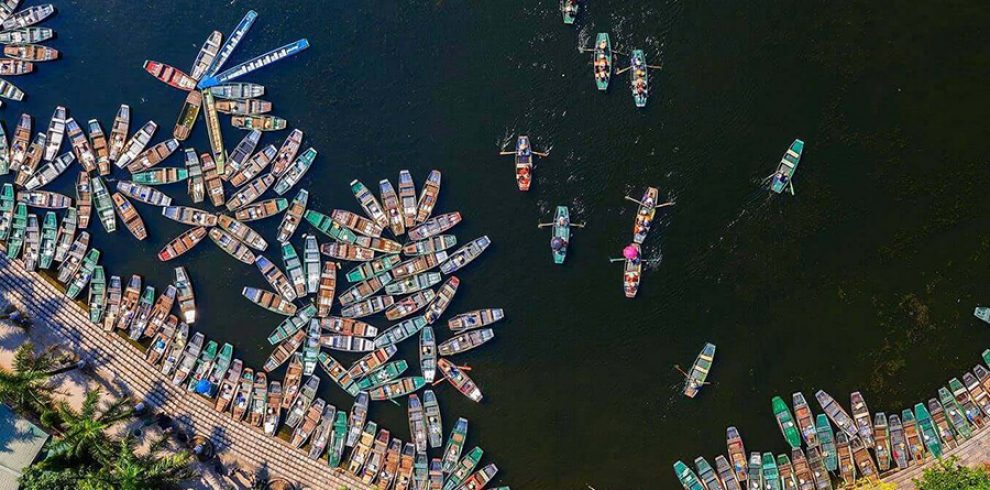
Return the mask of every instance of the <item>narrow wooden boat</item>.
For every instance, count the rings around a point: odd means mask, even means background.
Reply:
[[[6,255],[8,258],[15,259],[19,256],[25,240],[28,220],[27,206],[23,203],[17,203],[12,217],[11,230],[9,240],[6,245]],[[62,270],[66,267],[72,267],[73,274],[85,251],[85,247],[88,243],[89,234],[85,234],[85,239],[81,249],[77,249],[76,243],[80,242],[82,235],[73,244],[72,248],[69,253],[69,258],[59,267],[59,281],[65,283],[68,279],[68,275],[64,280]]]
[[[423,396],[423,402],[425,418],[427,428],[429,447],[436,448],[440,447],[443,441],[442,432],[442,417],[437,399],[432,389],[425,389]]]
[[[892,458],[897,467],[901,469],[909,467],[910,453],[900,418],[896,413],[890,415],[889,419],[891,452]]]
[[[9,146],[8,147],[7,135],[4,129],[0,126],[0,175],[8,175],[11,169],[10,162],[11,152]]]
[[[186,91],[190,91],[196,88],[196,82],[193,78],[176,68],[166,64],[150,60],[145,60],[143,68],[151,75],[161,81],[175,88]]]
[[[239,385],[243,369],[243,362],[239,359],[235,359],[221,382],[219,387],[216,391],[217,397],[213,407],[217,412],[224,413],[230,407]]]
[[[199,85],[202,88],[210,87],[227,82],[296,54],[308,48],[310,43],[304,38],[303,38],[270,51],[227,69],[220,73],[213,73],[202,80]]]
[[[75,239],[66,255],[66,259],[59,265],[57,280],[64,284],[69,282],[78,269],[89,244],[90,236],[88,232],[81,232]],[[23,243],[15,242],[15,238],[20,234],[20,240],[23,241],[24,231],[26,227],[27,219],[26,208],[19,204],[14,217],[14,222],[12,226],[12,235],[10,240],[7,245],[7,256],[14,259],[18,254],[18,249]]]
[[[185,345],[177,361],[174,365],[174,373],[172,379],[173,385],[179,385],[187,379],[196,362],[205,339],[201,332],[196,332]]]
[[[231,33],[220,49],[217,55],[207,69],[205,75],[210,76],[214,75],[221,69],[255,21],[257,17],[257,13],[253,10],[249,10]],[[197,88],[205,88],[201,86]]]
[[[25,188],[30,191],[35,190],[44,186],[51,182],[61,175],[75,159],[73,154],[67,152],[57,157],[57,158],[42,166],[33,174],[25,184]]]
[[[246,99],[259,97],[264,95],[265,91],[264,86],[251,83],[234,82],[225,84],[213,86],[208,88],[209,93],[216,97],[227,99]]]
[[[869,410],[861,393],[857,391],[851,394],[851,410],[854,422],[857,428],[859,436],[867,446],[873,446],[874,442],[872,438],[872,427]]]
[[[820,442],[820,453],[824,466],[830,471],[836,471],[838,464],[834,433],[828,418],[825,414],[818,414],[816,417],[816,425],[817,435]]]
[[[162,330],[158,332],[152,340],[146,353],[146,361],[153,366],[157,365],[164,357],[176,336],[180,330],[178,319],[174,315],[170,315],[166,320]],[[185,335],[188,335],[188,327],[186,326],[186,331]]]
[[[930,454],[936,458],[941,458],[943,451],[937,430],[931,415],[922,403],[917,403],[914,407],[914,412],[921,435],[923,444],[928,450]],[[876,469],[873,467],[873,475],[876,476]]]
[[[54,8],[52,4],[41,4],[43,5],[32,6],[13,13],[3,21],[1,29],[5,31],[15,29],[28,27],[39,23],[51,16],[54,12]]]
[[[213,159],[211,163],[215,164],[215,173],[219,176],[223,176],[226,172],[227,154],[224,148],[222,133],[218,114],[215,107],[215,100],[211,92],[205,91],[203,95],[204,118],[207,124],[208,135],[210,143]],[[204,160],[204,173],[208,173],[205,158]]]
[[[442,488],[443,475],[442,468],[442,462],[440,458],[432,458],[429,463],[428,478],[428,488],[431,490]]]
[[[641,198],[639,207],[634,221],[633,232],[633,242],[637,244],[642,244],[653,225],[654,220],[659,197],[659,192],[657,188],[652,187],[648,187]]]
[[[173,138],[154,145],[144,151],[127,165],[126,169],[133,174],[135,174],[156,166],[174,153],[178,149],[180,145],[177,139]]]
[[[831,476],[825,466],[824,459],[820,451],[820,447],[808,448],[807,461],[813,475],[816,490],[832,490]]]
[[[778,427],[785,439],[792,449],[801,447],[801,438],[793,417],[789,409],[783,399],[778,396],[772,397],[772,411],[776,420]]]
[[[267,360],[263,368],[267,372],[273,371],[286,362],[298,349],[306,338],[307,332],[303,330],[299,330],[287,340],[276,346],[272,353]]]
[[[355,245],[335,241],[333,242],[321,244],[320,249],[322,254],[341,260],[356,261],[368,261],[374,259],[376,253],[373,250]]]
[[[255,373],[255,380],[253,385],[252,398],[251,404],[247,418],[248,424],[252,426],[261,427],[268,407],[268,383],[266,373],[260,371]]]
[[[380,275],[384,275],[402,261],[397,254],[390,254],[362,263],[348,272],[346,276],[349,282],[353,282],[366,281]],[[391,284],[391,277],[380,281],[384,284]]]
[[[327,404],[311,437],[310,447],[308,453],[309,458],[315,460],[319,459],[323,454],[327,447],[333,432],[335,418],[338,410],[333,405]]]
[[[981,410],[984,415],[990,415],[990,396],[972,373],[968,372],[963,374],[963,382],[966,388],[969,392],[975,405]]]
[[[187,169],[178,167],[162,167],[132,174],[132,180],[137,183],[147,185],[165,185],[172,184],[184,181],[188,176]]]
[[[398,191],[398,207],[400,211],[403,225],[406,229],[411,228],[415,226],[418,213],[415,184],[408,170],[401,170],[399,174]]]
[[[172,340],[171,344],[168,348],[162,364],[161,372],[166,376],[171,375],[181,358],[186,348],[189,338],[189,329],[186,324],[180,323]]]
[[[114,164],[119,168],[125,168],[142,154],[145,148],[150,141],[157,129],[157,124],[153,121],[149,121],[142,126],[127,142],[124,146]]]
[[[218,215],[194,208],[183,206],[167,206],[162,208],[162,215],[174,221],[191,226],[200,226],[211,227],[218,225]]]
[[[4,241],[9,237],[14,213],[15,201],[15,195],[13,185],[9,183],[4,183],[0,192],[0,241]],[[75,223],[73,223],[72,232],[75,228]],[[71,207],[68,212],[72,211]],[[25,210],[26,213],[26,205]]]
[[[226,342],[221,348],[213,365],[206,378],[209,383],[209,391],[206,395],[209,397],[217,396],[218,391],[233,363],[233,346]],[[238,370],[242,370],[242,366]]]
[[[302,142],[303,132],[298,129],[294,129],[287,137],[279,149],[273,161],[271,173],[277,177],[281,177],[288,169],[295,159]]]
[[[789,187],[793,188],[791,180],[795,172],[803,152],[804,142],[797,138],[790,146],[783,156],[777,170],[772,177],[771,184],[771,191],[775,193],[780,194]]]
[[[265,309],[278,314],[291,316],[296,313],[297,307],[292,303],[284,299],[280,296],[272,292],[250,287],[244,287],[241,294],[251,302]]]
[[[403,321],[386,330],[374,340],[374,345],[379,348],[385,347],[398,344],[404,340],[413,336],[420,332],[426,325],[426,319],[422,316],[419,316]]]
[[[16,185],[24,186],[31,176],[36,172],[42,158],[44,149],[46,142],[46,134],[39,132],[35,136],[27,150],[22,164],[18,170],[18,173],[14,181]]]
[[[27,114],[22,114],[14,133],[9,149],[9,169],[19,172],[23,165],[27,157],[27,152],[31,136],[31,132],[33,121],[32,117]]]
[[[455,470],[464,446],[468,429],[468,420],[460,416],[455,423],[444,447],[442,453],[442,469],[444,473],[451,473]]]
[[[644,50],[636,49],[631,52],[629,69],[630,73],[630,87],[635,106],[641,108],[646,106],[649,94],[648,75],[648,66],[646,62]]]
[[[438,235],[428,239],[414,242],[407,243],[403,246],[402,253],[408,256],[419,256],[446,250],[456,245],[457,241],[456,236],[452,235]]]
[[[73,153],[86,172],[94,173],[98,171],[97,160],[97,156],[90,144],[88,139],[80,126],[74,119],[70,117],[65,122],[65,129],[68,133]],[[56,131],[51,134],[60,139],[62,135]],[[54,147],[55,146],[47,146],[46,152]]]
[[[425,412],[417,394],[410,394],[408,398],[408,416],[411,439],[413,440],[416,451],[425,454],[427,450],[428,438],[425,419]]]
[[[503,319],[505,314],[501,308],[486,308],[457,315],[448,320],[448,327],[455,332],[478,328],[490,325]]]
[[[560,0],[560,8],[563,19],[563,23],[566,25],[573,25],[580,10],[580,5],[577,0]]]
[[[178,292],[177,298],[181,315],[184,323],[190,324],[195,323],[198,315],[195,300],[195,296],[192,284],[184,267],[180,266],[175,268],[175,285]]]
[[[129,181],[119,181],[117,184],[117,191],[122,194],[143,203],[155,206],[162,207],[171,205],[172,198],[157,189]]]
[[[364,377],[385,365],[395,354],[398,349],[394,346],[387,347],[378,349],[367,354],[355,362],[348,370],[348,374],[354,379],[358,379]]]
[[[281,405],[283,398],[283,393],[281,383],[277,381],[271,381],[268,390],[268,394],[267,407],[265,413],[263,425],[263,429],[266,435],[271,436],[275,436],[281,420]]]
[[[5,80],[0,80],[0,97],[6,98],[12,100],[19,101],[23,100],[25,93],[17,87],[9,82]]]
[[[384,228],[373,221],[349,211],[344,210],[334,209],[331,213],[332,220],[347,229],[368,237],[380,237]],[[352,237],[341,241],[352,242],[356,241]]]
[[[806,444],[810,447],[814,447],[818,445],[817,434],[812,411],[805,398],[801,392],[797,392],[792,395],[792,401],[794,410],[794,414],[797,426]]]
[[[763,481],[762,466],[763,464],[762,457],[759,452],[752,452],[747,465],[748,479],[748,488],[755,489],[766,488]]]
[[[89,223],[92,212],[92,181],[89,175],[85,172],[80,172],[77,177],[75,188],[76,192],[76,214],[78,221],[78,229],[84,229],[88,228]]]
[[[722,454],[715,457],[716,468],[719,476],[724,486],[725,490],[742,490],[742,487],[728,461]],[[808,477],[810,477],[810,470],[807,469],[807,464],[802,454],[802,461]],[[796,472],[800,472],[797,461],[795,461]],[[802,487],[801,490],[809,490]],[[814,490],[812,487],[810,490]]]
[[[235,212],[235,217],[242,221],[253,221],[262,219],[277,215],[283,211],[288,207],[288,203],[286,199],[282,198],[274,198],[244,206],[239,209]]]
[[[408,277],[400,281],[389,283],[385,288],[386,293],[392,295],[401,295],[415,293],[440,283],[442,276],[440,273],[432,272],[428,272]],[[391,256],[395,258],[396,264],[398,261],[397,256]]]
[[[300,389],[299,394],[295,398],[285,420],[285,425],[295,428],[301,423],[307,411],[314,400],[320,381],[319,376],[309,376]]]
[[[986,420],[981,410],[974,402],[966,388],[957,378],[952,378],[949,382],[949,388],[966,421],[975,428],[981,428],[986,424]]]
[[[304,235],[303,262],[303,273],[305,280],[305,294],[314,294],[319,291],[321,272],[321,261],[318,242],[315,236],[311,235]]]
[[[223,114],[232,115],[254,115],[269,113],[273,107],[271,102],[259,99],[244,99],[240,100],[234,99],[229,100],[217,100],[216,105],[217,111]]]
[[[367,216],[373,220],[377,225],[383,229],[389,226],[388,219],[381,205],[367,187],[362,183],[356,179],[350,182],[351,190],[357,200]]]
[[[729,426],[726,431],[726,437],[727,451],[732,464],[732,468],[736,477],[741,483],[746,482],[748,476],[746,471],[747,467],[746,451],[742,440],[738,431],[735,427]]]
[[[25,269],[29,271],[36,271],[40,257],[40,227],[38,217],[34,214],[29,214],[27,224],[25,229],[24,248],[22,259],[23,264]]]
[[[142,336],[152,338],[160,331],[173,306],[177,292],[175,286],[170,284],[166,288],[165,292],[159,296],[151,310],[148,323],[145,328]]]
[[[273,331],[268,338],[270,344],[275,345],[282,342],[296,334],[301,329],[309,324],[309,320],[316,314],[316,307],[310,303],[298,310],[295,315],[282,321]]]
[[[311,147],[307,149],[297,158],[293,162],[279,177],[274,187],[274,191],[279,195],[283,195],[290,189],[297,184],[311,167],[317,155],[317,151]]]
[[[480,403],[483,396],[480,390],[469,376],[459,368],[448,360],[440,357],[437,361],[437,366],[440,371],[456,389],[473,401]]]
[[[236,115],[231,117],[231,125],[236,128],[247,130],[276,131],[285,129],[287,125],[287,121],[282,118],[269,115]]]
[[[187,191],[193,203],[200,203],[205,199],[206,193],[206,185],[202,165],[194,149],[188,148],[184,151],[185,157],[185,162],[187,173]],[[220,189],[222,194],[222,185]]]
[[[451,212],[434,217],[409,230],[408,235],[410,239],[415,241],[422,240],[439,235],[461,222],[462,218],[460,212]]]
[[[202,107],[203,101],[203,95],[198,91],[192,89],[188,94],[181,108],[172,133],[175,140],[180,141],[186,141],[191,133]]]
[[[4,55],[14,60],[22,62],[43,62],[57,60],[60,54],[58,50],[47,46],[35,44],[13,44],[4,46],[3,51]],[[13,75],[29,73],[33,70],[33,66],[27,63],[26,67],[22,66],[20,72],[14,71],[6,75]]]
[[[447,280],[439,289],[435,299],[432,303],[428,305],[424,315],[428,324],[433,324],[439,319],[449,306],[459,286],[460,280],[455,276],[450,276]]]
[[[909,408],[901,411],[901,418],[903,426],[904,436],[907,443],[907,448],[911,457],[914,462],[920,462],[924,461],[925,455],[925,448],[918,425],[913,413]]]
[[[349,305],[343,308],[340,315],[347,318],[359,318],[379,313],[383,311],[394,303],[394,298],[387,295],[374,296],[363,301]]]
[[[402,441],[393,437],[385,454],[385,459],[377,478],[374,483],[380,488],[390,488],[398,470],[398,466],[400,457],[400,453],[403,445]]]
[[[388,223],[394,236],[401,236],[405,231],[405,220],[402,213],[400,200],[394,188],[388,179],[382,179],[380,182],[380,192],[382,200],[382,205],[386,214]]]
[[[255,256],[248,247],[238,241],[230,234],[218,228],[210,228],[209,235],[216,245],[236,259],[247,264],[251,264],[255,262]]]
[[[695,465],[698,471],[698,476],[708,490],[723,490],[724,488],[721,481],[714,470],[704,457],[697,457],[695,460]],[[788,460],[786,469],[780,465],[781,458],[787,458],[787,455],[780,455],[777,460],[780,471],[781,480],[785,482],[785,471],[789,473],[786,476],[790,478],[790,464]]]
[[[851,438],[850,445],[852,452],[853,460],[856,467],[857,478],[861,480],[864,479],[872,481],[875,483],[879,483],[879,473],[875,464],[871,456],[868,451],[865,441],[860,438]]]
[[[329,315],[332,306],[336,288],[336,282],[337,264],[331,260],[324,262],[321,270],[319,287],[317,293],[316,303],[318,310],[318,316],[325,317]]]
[[[37,27],[26,27],[0,32],[0,43],[7,44],[31,44],[43,42],[52,39],[55,33],[51,28]]]
[[[437,357],[436,342],[433,330],[431,326],[427,325],[422,328],[420,339],[420,367],[425,380],[430,384],[434,381],[436,374],[436,367]]]
[[[319,319],[322,329],[327,332],[336,336],[357,337],[375,337],[378,333],[378,329],[370,324],[357,320],[332,316]]]
[[[54,111],[49,124],[46,135],[46,142],[43,155],[43,160],[49,162],[55,159],[60,149],[65,136],[67,115],[66,107],[61,106],[57,106]],[[0,64],[0,74],[2,74],[3,67]],[[11,60],[2,60],[5,61],[13,61]]]
[[[482,254],[485,250],[492,243],[487,235],[478,238],[467,243],[454,252],[450,254],[448,260],[440,264],[441,271],[445,274],[451,274],[461,269]]]
[[[228,181],[234,186],[239,187],[258,176],[269,164],[277,151],[274,145],[267,145],[249,159],[233,173],[229,173]]]
[[[442,251],[417,257],[402,262],[391,269],[390,272],[394,280],[403,280],[408,277],[418,274],[426,272],[437,266],[448,259],[448,255],[446,251]]]
[[[599,91],[606,91],[612,74],[613,66],[613,54],[608,33],[597,33],[593,55],[594,65],[594,72],[596,85]]]
[[[122,104],[118,110],[111,128],[108,151],[108,155],[111,162],[116,162],[123,153],[129,132],[130,118],[130,109],[128,105]]]
[[[90,141],[92,149],[96,156],[96,162],[98,174],[102,176],[108,175],[111,171],[109,153],[108,141],[99,122],[95,119],[92,119],[87,122]]]
[[[339,335],[324,335],[320,337],[320,344],[324,347],[334,350],[349,352],[370,352],[376,348],[374,341],[369,339],[355,336]]]
[[[354,471],[355,475],[359,477],[366,483],[370,484],[373,480],[378,471],[384,456],[390,436],[389,430],[382,428],[375,436],[370,445],[370,449],[362,452],[366,455],[363,472]],[[364,439],[365,434],[362,434],[362,439],[360,446],[365,446]],[[352,454],[352,462],[356,455]],[[359,451],[355,448],[355,453]]]
[[[155,288],[149,285],[146,285],[133,311],[132,319],[129,329],[129,337],[133,340],[139,340],[143,334],[150,320],[151,312],[154,304],[155,294]]]
[[[343,227],[337,222],[326,215],[310,209],[305,211],[304,218],[315,228],[334,240],[346,243],[354,243],[356,240],[356,235],[349,230]]]
[[[319,323],[315,318],[310,320],[306,339],[302,349],[304,374],[308,376],[314,374],[317,363],[321,344],[321,329]]]
[[[297,297],[302,298],[307,295],[306,280],[301,260],[291,243],[287,242],[282,244],[281,248],[283,263],[288,277]]]
[[[109,332],[113,331],[117,321],[120,307],[122,292],[122,286],[120,276],[111,276],[108,287],[106,311],[102,323],[105,331]]]
[[[292,301],[296,299],[297,295],[287,276],[272,262],[263,255],[258,255],[255,260],[256,265],[268,283],[283,297],[288,301]]]
[[[42,223],[39,259],[39,267],[42,269],[49,269],[54,261],[57,243],[58,221],[56,214],[53,212],[47,212]],[[104,289],[105,287],[105,276],[104,278]],[[92,323],[99,323],[97,320]]]
[[[550,244],[553,258],[556,264],[563,264],[565,260],[570,239],[570,221],[568,208],[565,206],[557,206],[553,223],[553,232]]]
[[[237,421],[241,421],[249,410],[253,393],[254,381],[255,374],[253,370],[249,368],[245,368],[242,372],[233,401],[231,405],[231,411],[233,420]]]
[[[136,239],[143,240],[147,238],[147,232],[143,221],[137,211],[129,201],[119,192],[115,192],[112,196],[116,211],[120,216],[125,226]]]
[[[317,359],[318,363],[334,382],[350,395],[357,396],[359,392],[357,386],[345,367],[337,360],[325,353],[320,352]],[[367,394],[360,393],[365,396]]]
[[[243,223],[226,215],[217,215],[217,222],[218,226],[226,231],[235,238],[252,248],[256,250],[263,251],[267,249],[268,245],[261,235]]]
[[[47,209],[64,209],[72,206],[72,198],[55,192],[38,190],[26,191],[18,192],[16,198],[17,202],[21,202],[31,207]]]
[[[461,353],[475,348],[493,339],[495,335],[492,329],[484,328],[486,329],[472,330],[453,337],[438,345],[438,350],[441,356],[449,356]]]
[[[957,443],[955,433],[946,416],[944,408],[935,397],[928,400],[928,408],[939,435],[941,444],[944,450],[950,450],[956,447]],[[881,471],[885,471],[883,463],[880,460],[880,453],[876,452],[878,461],[881,467]],[[877,447],[881,443],[877,440]]]
[[[411,443],[405,443],[401,451],[399,463],[395,479],[395,490],[408,490],[416,485],[414,480],[415,462],[417,454],[415,446]],[[425,454],[424,457],[423,455],[425,465]]]
[[[190,77],[197,81],[201,79],[206,74],[213,64],[220,49],[222,37],[222,33],[218,31],[213,31],[203,44],[194,61],[190,73]]]
[[[291,437],[290,444],[300,449],[310,437],[315,430],[326,407],[326,402],[322,399],[316,398],[307,409],[300,423],[296,427]]]
[[[20,0],[5,0],[0,3],[0,22],[4,21],[11,17],[14,13],[20,3]]]
[[[359,425],[355,428],[358,432],[358,438],[356,438],[354,444],[349,444],[355,448],[351,453],[347,467],[347,471],[355,475],[358,475],[368,457],[378,429],[374,421],[366,424]]]
[[[515,173],[517,186],[519,190],[524,192],[529,190],[532,182],[533,168],[532,159],[533,161],[533,155],[528,136],[521,135],[517,137],[515,149]]]
[[[396,302],[384,311],[387,319],[394,321],[404,318],[419,311],[436,299],[436,295],[432,289],[428,289],[414,293]]]
[[[848,414],[830,395],[820,389],[815,395],[816,398],[828,417],[838,428],[844,432],[851,438],[857,437],[858,432],[857,426],[854,421]]]
[[[382,290],[385,285],[392,279],[386,274],[378,276],[374,276],[369,279],[356,284],[345,291],[339,297],[339,301],[342,306],[347,306],[369,298]]]
[[[301,354],[293,353],[289,360],[285,376],[283,380],[283,396],[281,408],[284,410],[291,408],[292,404],[300,389],[302,380],[302,365]]]
[[[415,490],[421,488],[430,488],[429,476],[430,470],[430,464],[427,456],[425,452],[417,452],[414,463],[413,474],[413,479],[410,488]],[[435,458],[437,463],[436,470],[440,472],[440,463],[439,459]],[[439,488],[443,481],[437,482],[435,486]]]

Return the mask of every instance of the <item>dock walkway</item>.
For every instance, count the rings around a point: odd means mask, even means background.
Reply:
[[[982,428],[971,437],[960,445],[944,454],[942,458],[958,457],[958,464],[969,467],[979,466],[990,461],[990,429]],[[912,466],[904,470],[897,471],[883,477],[882,481],[895,484],[898,489],[911,489],[916,488],[912,480],[921,478],[925,469],[929,468],[936,460],[929,456],[923,465]]]
[[[266,436],[261,429],[232,421],[230,416],[216,412],[210,401],[174,385],[154,367],[147,363],[141,350],[116,334],[110,334],[88,320],[88,311],[66,297],[61,290],[40,275],[26,271],[18,261],[13,261],[0,253],[0,296],[32,315],[33,328],[44,328],[88,362],[94,375],[121,395],[144,401],[152,410],[167,413],[179,427],[188,432],[209,437],[218,452],[228,451],[241,460],[266,469],[269,474],[296,482],[304,488],[363,490],[373,488],[346,472],[329,468],[326,463],[309,459],[304,452],[291,446],[281,439]]]

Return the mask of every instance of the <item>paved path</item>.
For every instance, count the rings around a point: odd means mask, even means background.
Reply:
[[[954,457],[958,458],[958,464],[970,467],[978,466],[990,461],[990,429],[982,428],[967,441],[944,454],[943,458]],[[924,465],[912,466],[905,470],[896,471],[884,477],[882,481],[896,484],[898,489],[911,489],[916,488],[912,480],[921,478],[923,472],[935,462],[934,458],[929,456]]]
[[[109,334],[89,321],[87,310],[64,296],[63,290],[41,275],[26,271],[19,261],[12,261],[0,253],[0,293],[9,301],[33,315],[34,328],[46,328],[59,337],[64,346],[73,350],[88,362],[96,376],[120,395],[144,401],[157,411],[168,413],[179,426],[188,432],[209,436],[218,451],[232,452],[239,459],[267,470],[269,474],[298,482],[303,487],[335,490],[345,488],[356,490],[372,488],[344,471],[331,469],[325,464],[309,459],[302,450],[292,447],[281,439],[268,437],[258,428],[235,422],[230,417],[214,411],[212,402],[174,386],[159,370],[145,362],[143,351],[117,334]]]

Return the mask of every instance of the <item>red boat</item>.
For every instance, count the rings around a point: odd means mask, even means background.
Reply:
[[[180,90],[189,91],[195,89],[197,82],[188,75],[180,70],[169,65],[147,59],[144,63],[144,69],[150,74],[165,83]]]
[[[516,173],[516,179],[518,187],[520,191],[528,191],[532,181],[532,171],[533,167],[532,162],[533,157],[531,148],[529,142],[528,136],[519,136],[517,140],[515,153]]]

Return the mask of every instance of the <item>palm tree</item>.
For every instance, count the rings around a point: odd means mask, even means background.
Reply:
[[[28,342],[19,347],[15,354],[12,370],[0,367],[0,398],[21,411],[39,417],[50,411],[51,397],[55,390],[47,382],[57,362],[55,355],[51,350],[47,350],[38,355],[34,354],[34,347],[32,343]]]
[[[96,458],[113,450],[108,431],[115,424],[133,417],[133,411],[129,405],[129,400],[122,398],[106,402],[100,407],[101,393],[100,389],[87,392],[81,410],[76,410],[63,400],[56,404],[52,419],[56,420],[62,435],[51,447],[47,459],[59,459],[78,460],[90,458]]]
[[[172,489],[178,488],[180,482],[193,478],[197,473],[190,467],[194,457],[187,451],[171,454],[161,454],[161,450],[167,440],[167,435],[153,442],[147,455],[135,454],[135,444],[133,439],[129,437],[114,442],[116,451],[109,455],[99,457],[103,466],[96,477],[100,482],[116,490]]]

